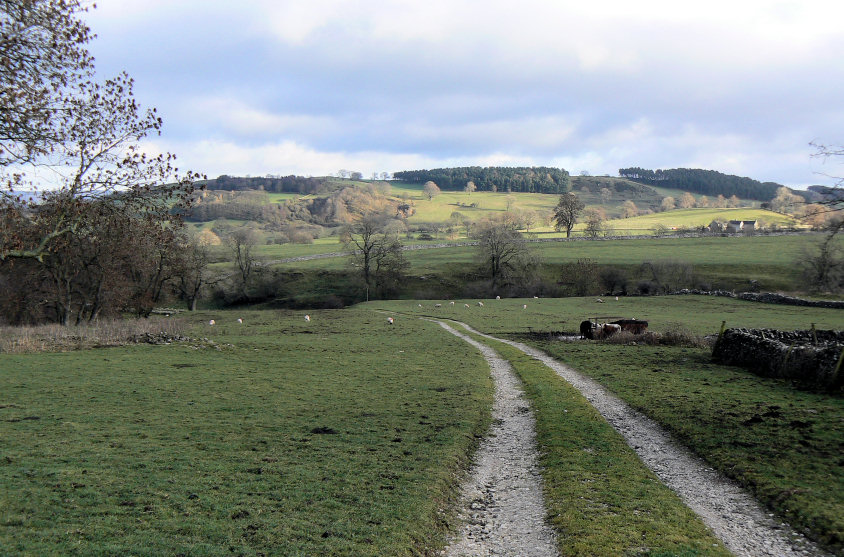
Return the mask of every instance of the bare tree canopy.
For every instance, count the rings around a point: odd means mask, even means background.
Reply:
[[[585,207],[584,203],[578,198],[576,194],[570,192],[561,195],[559,200],[553,212],[553,218],[556,230],[566,230],[566,237],[570,237],[571,232],[578,219],[580,213]]]
[[[395,222],[388,213],[367,213],[357,217],[354,222],[346,226],[342,232],[341,239],[351,256],[351,263],[359,272],[364,284],[366,301],[370,299],[370,294],[373,289],[383,296],[396,289],[409,266],[403,252],[403,247],[397,233],[398,228],[392,225]]]
[[[473,234],[478,243],[478,257],[485,272],[491,279],[494,288],[509,280],[519,279],[523,282],[534,272],[537,266],[537,260],[531,253],[522,235],[512,225],[508,225],[504,219],[481,221],[475,227]]]
[[[0,165],[27,162],[51,152],[53,143],[61,142],[67,105],[75,89],[93,73],[92,58],[84,46],[91,37],[89,28],[77,18],[77,14],[86,10],[78,0],[3,0],[0,4],[0,103]]]
[[[5,226],[0,238],[0,258],[44,258],[62,235],[74,234],[92,213],[81,206],[97,204],[101,214],[117,212],[152,215],[159,221],[171,221],[174,206],[188,207],[197,175],[189,172],[180,176],[174,165],[175,155],[168,153],[152,156],[145,154],[139,144],[147,136],[160,134],[162,122],[154,109],[144,111],[133,97],[133,80],[124,74],[98,84],[93,78],[93,64],[85,45],[92,35],[77,16],[85,10],[77,0],[4,0],[0,6],[0,115],[0,216]],[[19,195],[22,191],[41,191],[38,203]]]
[[[429,181],[424,184],[423,189],[423,194],[427,197],[429,201],[434,197],[440,194],[441,191],[437,184],[432,181]]]

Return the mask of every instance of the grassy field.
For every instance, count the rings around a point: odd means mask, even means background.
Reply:
[[[600,382],[633,406],[664,425],[681,441],[722,472],[740,482],[779,515],[836,551],[844,549],[844,467],[840,457],[844,439],[844,399],[840,396],[796,390],[784,381],[760,378],[738,368],[711,364],[708,349],[674,346],[626,346],[589,342],[567,343],[535,340],[528,341]],[[693,335],[716,334],[724,320],[728,327],[769,327],[787,330],[810,328],[813,322],[818,329],[844,329],[844,311],[763,304],[702,296],[672,296],[649,298],[623,298],[598,305],[593,298],[485,300],[482,308],[474,300],[460,300],[436,309],[430,301],[421,308],[410,302],[373,302],[374,307],[413,314],[435,315],[463,321],[482,331],[526,341],[525,333],[549,331],[576,331],[580,321],[590,317],[636,318],[649,321],[651,331],[684,330]]]
[[[545,266],[544,273],[550,280],[559,278],[560,265],[585,258],[593,260],[602,266],[612,266],[624,269],[631,278],[631,292],[635,290],[642,263],[650,261],[672,260],[692,264],[700,285],[715,288],[747,290],[750,280],[756,280],[762,290],[800,291],[806,289],[800,278],[800,269],[795,263],[820,237],[812,235],[793,236],[756,236],[685,238],[534,243],[530,245]],[[413,276],[434,276],[451,280],[467,274],[476,267],[476,248],[469,246],[407,251],[405,255],[411,265],[409,274]],[[347,258],[333,258],[282,264],[280,268],[288,269],[341,271],[349,268]]]
[[[488,423],[491,389],[488,370],[481,356],[433,324],[411,319],[390,330],[383,314],[353,309],[340,312],[313,312],[309,323],[298,312],[234,311],[192,315],[194,337],[209,337],[220,349],[205,342],[159,346],[147,345],[50,354],[0,355],[0,554],[182,555],[413,555],[443,544],[457,468],[464,466],[468,452]]]
[[[800,225],[793,217],[767,210],[746,208],[702,208],[680,209],[628,218],[611,220],[606,222],[618,233],[629,230],[632,235],[650,233],[657,226],[665,226],[669,231],[683,227],[692,228],[709,225],[713,220],[723,221],[736,220],[758,220],[768,227],[775,225],[779,227],[787,227]],[[582,230],[585,225],[581,222],[575,229]]]
[[[233,310],[186,315],[186,334],[199,340],[184,344],[131,346],[72,352],[0,356],[0,554],[155,554],[412,555],[436,550],[450,525],[456,475],[490,419],[491,387],[487,367],[477,352],[419,316],[455,318],[491,333],[517,335],[533,331],[575,331],[580,320],[594,315],[646,318],[657,331],[681,325],[698,334],[716,333],[723,319],[731,326],[844,328],[844,311],[757,304],[722,298],[687,296],[612,300],[598,305],[593,298],[485,300],[483,308],[470,299],[436,309],[431,301],[378,301],[344,310],[311,312],[311,322],[303,319],[304,312]],[[841,398],[791,390],[788,385],[708,362],[706,351],[694,348],[539,343],[663,423],[713,465],[741,481],[786,518],[835,547],[841,541],[842,485],[840,454],[844,408]],[[565,555],[619,554],[646,546],[652,555],[719,555],[724,553],[670,493],[657,483],[577,394],[531,361],[496,345],[516,365],[537,410],[551,520],[558,530]],[[398,318],[395,327],[386,324],[388,314]],[[562,409],[573,421],[560,420]]]

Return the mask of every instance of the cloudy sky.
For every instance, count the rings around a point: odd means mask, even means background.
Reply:
[[[832,183],[824,174],[843,175],[844,165],[811,157],[810,141],[844,145],[844,2],[822,0],[641,1],[479,0],[98,0],[96,9],[84,17],[98,36],[90,46],[102,78],[124,70],[136,79],[136,95],[143,105],[157,107],[165,121],[164,134],[147,147],[176,152],[183,167],[215,175],[278,174],[327,175],[343,169],[365,173],[462,165],[545,165],[614,176],[622,166],[706,168],[794,186]]]

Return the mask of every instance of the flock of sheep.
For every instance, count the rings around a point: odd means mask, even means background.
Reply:
[[[388,324],[392,325],[395,321],[393,317],[388,317],[387,320]],[[311,318],[309,314],[304,315],[304,319],[306,322],[310,322]],[[215,319],[211,319],[208,324],[213,327],[216,323]],[[437,303],[432,307],[437,308],[442,308],[442,303]],[[484,307],[484,303],[482,301],[478,301],[476,306]],[[237,321],[239,324],[243,324],[243,319],[238,317]],[[468,303],[464,303],[464,308],[470,308],[470,305]],[[449,302],[449,306],[455,306],[455,302],[453,301]],[[523,304],[522,308],[526,310],[527,308],[527,304]],[[421,303],[417,305],[419,308],[423,308],[423,305]],[[495,300],[501,300],[500,296],[496,296]],[[539,297],[534,296],[535,299]]]

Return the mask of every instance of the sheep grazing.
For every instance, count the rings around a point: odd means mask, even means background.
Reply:
[[[307,315],[307,313],[304,317],[305,321],[308,322],[311,320],[310,315]]]
[[[615,301],[618,301],[619,299],[619,297],[617,296],[615,296]]]
[[[538,299],[538,296],[533,296],[534,299]]]
[[[604,301],[602,299],[598,298],[596,300],[597,303],[604,303]]]
[[[498,300],[502,299],[500,297],[500,296],[501,295],[497,295],[495,299]]]
[[[441,308],[442,306],[442,304],[438,303],[433,307],[437,308]]]
[[[469,304],[464,304],[465,309],[466,308],[469,308],[470,307]]]
[[[418,304],[418,307],[421,308],[423,307],[422,304]]]
[[[450,304],[451,306],[455,306],[455,302],[453,301],[451,301]]]
[[[525,304],[523,304],[523,309],[527,309],[527,305]]]
[[[478,306],[480,307],[484,307],[484,306],[483,302],[479,302],[481,301],[477,302]]]
[[[391,326],[394,322],[394,318],[392,317],[388,317],[387,320],[387,321]]]
[[[243,322],[242,318],[238,318],[237,321],[240,324],[244,323]]]
[[[211,319],[208,324],[212,326],[215,325],[215,320]]]

